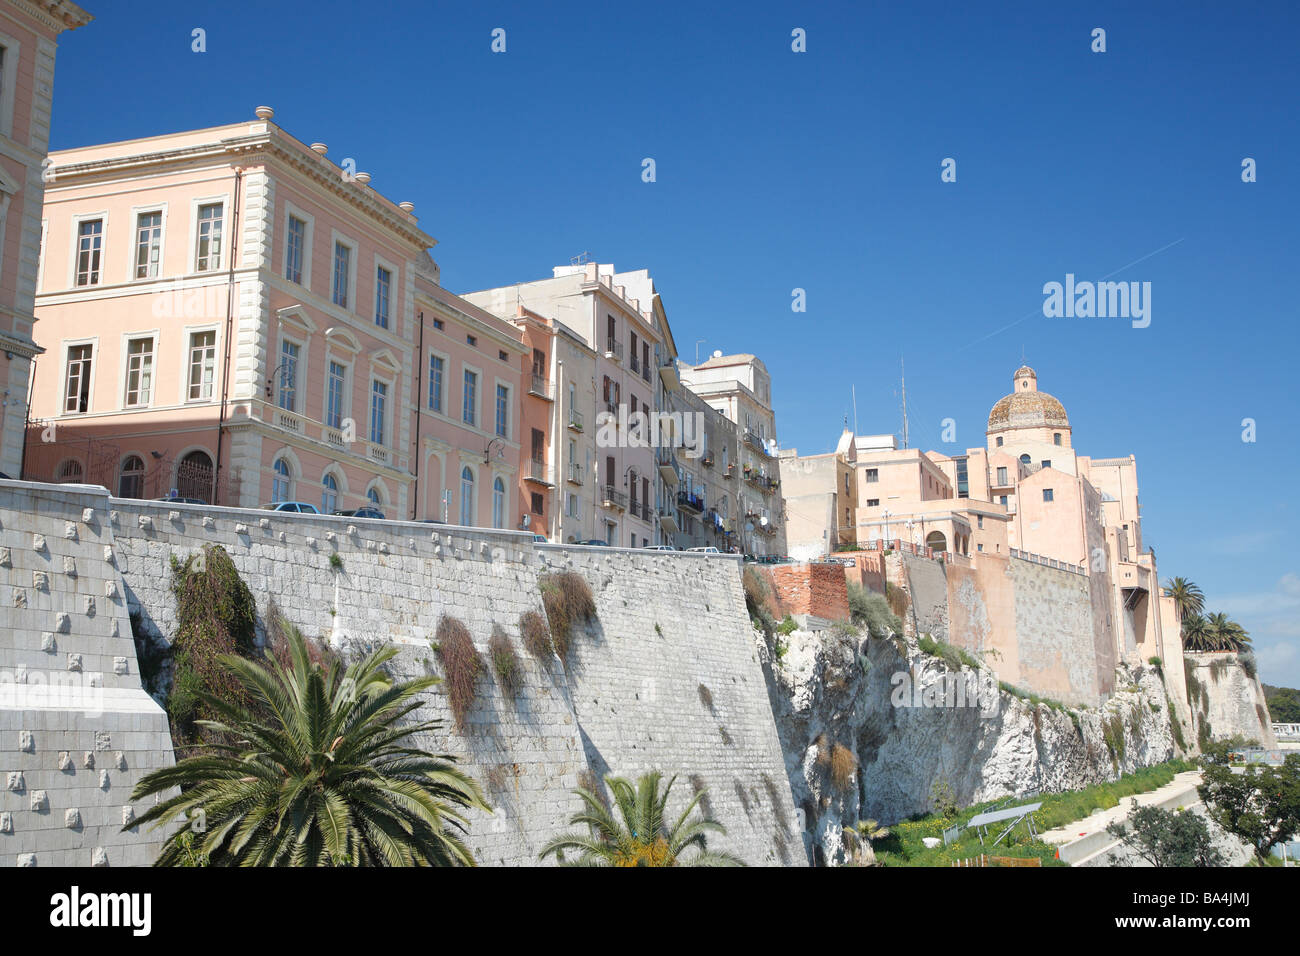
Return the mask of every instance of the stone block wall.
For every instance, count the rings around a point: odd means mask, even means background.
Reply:
[[[350,649],[394,641],[402,649],[395,668],[406,675],[443,672],[433,645],[442,614],[463,620],[484,659],[494,626],[506,631],[524,662],[524,684],[516,695],[506,694],[489,664],[478,679],[475,702],[462,730],[454,730],[445,695],[438,687],[427,695],[418,717],[444,720],[444,729],[420,742],[429,750],[454,754],[483,786],[494,813],[473,815],[468,843],[484,864],[530,864],[545,841],[570,828],[567,821],[581,804],[571,792],[587,774],[633,776],[651,768],[677,778],[673,805],[681,807],[695,788],[707,788],[707,810],[728,829],[715,843],[753,864],[804,864],[789,785],[742,592],[739,560],[733,556],[536,545],[528,534],[402,522],[284,514],[114,499],[112,528],[120,544],[126,595],[146,631],[163,639],[175,628],[175,606],[170,591],[170,555],[182,559],[207,543],[224,546],[265,614],[271,599],[302,632]],[[575,571],[591,585],[597,618],[576,635],[567,667],[553,656],[537,662],[519,645],[519,615],[542,608],[538,579],[549,572]]]
[[[166,714],[141,686],[118,563],[120,554],[109,519],[109,499],[103,488],[52,485],[0,480],[0,784],[0,866],[113,866],[150,864],[161,843],[159,830],[121,829],[144,811],[128,798],[143,774],[174,762]]]
[[[843,567],[832,564],[800,563],[769,566],[757,566],[760,573],[769,583],[779,616],[810,616],[833,622],[849,620],[850,614],[847,595],[847,583]]]

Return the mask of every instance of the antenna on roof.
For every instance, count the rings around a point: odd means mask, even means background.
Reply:
[[[591,260],[590,252],[586,251],[574,257],[572,257],[570,261],[572,266],[577,266],[584,265]]]
[[[908,424],[907,411],[905,377],[905,366],[902,358],[900,355],[900,379],[902,394],[902,447],[906,450],[909,446]]]

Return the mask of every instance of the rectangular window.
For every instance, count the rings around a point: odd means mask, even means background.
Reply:
[[[140,214],[137,219],[137,245],[135,267],[135,278],[155,278],[159,275],[161,247],[161,211]]]
[[[984,527],[984,517],[981,515],[977,515],[977,527],[982,530]]]
[[[1051,460],[1043,460],[1040,466],[1044,469],[1052,468],[1052,464]]]
[[[347,309],[349,298],[350,264],[351,248],[341,242],[335,241],[334,255],[332,295],[333,303]]]
[[[507,387],[499,384],[496,388],[495,427],[497,436],[508,437],[508,429],[509,391]]]
[[[128,407],[146,406],[150,403],[154,354],[153,338],[135,338],[128,341],[128,348],[124,404]]]
[[[1054,433],[1053,440],[1054,438],[1054,444],[1058,446],[1062,446],[1062,437],[1061,433]]]
[[[472,426],[476,424],[476,408],[477,374],[465,369],[464,376],[463,399],[463,421]]]
[[[437,330],[444,330],[445,324],[443,320],[435,318],[433,321],[434,328]]]
[[[865,482],[872,483],[878,482],[878,469],[865,469]]]
[[[1007,467],[997,467],[997,482],[998,486],[1006,486],[1007,482]]]
[[[999,503],[1004,506],[1008,506],[1009,502],[1009,496],[1005,495],[999,496]]]
[[[346,367],[338,362],[330,361],[327,379],[327,397],[326,426],[337,429],[341,428],[345,401]]]
[[[220,269],[222,265],[223,203],[214,203],[199,206],[198,217],[196,271],[210,271]]]
[[[878,507],[880,503],[880,499],[873,498],[867,500],[867,507]]]
[[[532,375],[544,378],[547,374],[547,356],[544,351],[534,348],[532,355]]]
[[[545,462],[545,436],[543,431],[535,428],[531,429],[531,449],[532,461],[540,463]]]
[[[78,227],[78,244],[76,282],[77,286],[95,285],[99,283],[103,233],[103,221],[99,219],[81,222]]]
[[[215,345],[216,335],[215,331],[193,333],[190,339],[188,400],[205,400],[213,397],[215,362]]]
[[[375,444],[384,445],[385,414],[386,408],[387,384],[375,379],[372,383],[370,427],[370,441]]]
[[[544,515],[544,498],[542,494],[535,492],[531,494],[531,510],[533,514],[540,515]]]
[[[444,360],[439,356],[431,355],[429,361],[428,406],[431,411],[443,412],[443,388]]]
[[[1054,499],[1054,494],[1053,489],[1043,489],[1043,502],[1052,502]]]
[[[376,307],[375,321],[378,326],[387,329],[389,325],[389,307],[391,283],[391,271],[385,268],[378,266],[376,280]]]
[[[296,371],[300,350],[298,344],[288,341],[282,341],[281,353],[279,399],[279,408],[292,412],[296,411]]]
[[[92,345],[69,346],[67,362],[67,385],[65,397],[65,412],[83,413],[89,410],[90,383],[92,366]]]
[[[285,277],[291,281],[301,285],[303,278],[303,265],[305,250],[306,222],[294,216],[290,215],[288,219],[285,259]]]

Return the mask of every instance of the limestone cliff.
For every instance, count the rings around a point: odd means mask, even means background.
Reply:
[[[1069,710],[1053,703],[1035,703],[1000,688],[991,669],[952,665],[922,652],[917,643],[900,637],[882,640],[847,631],[797,632],[770,642],[756,633],[795,804],[802,812],[805,844],[814,863],[843,861],[842,828],[864,818],[890,823],[933,808],[946,794],[961,805],[1032,791],[1057,791],[1083,787],[1176,756],[1164,684],[1155,668],[1121,669],[1115,677],[1119,690],[1102,708]]]

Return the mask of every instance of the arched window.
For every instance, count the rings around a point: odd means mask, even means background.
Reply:
[[[367,490],[367,500],[376,508],[381,507],[383,503],[377,488],[373,486]]]
[[[324,514],[331,514],[338,509],[338,483],[332,474],[326,473],[322,479],[322,488],[321,509]]]
[[[1062,437],[1061,433],[1054,433],[1053,437],[1055,446],[1059,446],[1062,445]]]
[[[283,458],[277,458],[273,466],[272,502],[276,503],[291,500],[292,480],[291,471],[287,461]]]
[[[1019,461],[1025,465],[1029,465],[1032,459],[1030,455],[1026,453],[1021,455]]]
[[[81,463],[74,459],[69,459],[61,464],[56,472],[56,481],[59,483],[82,483],[84,473]]]
[[[473,473],[467,465],[462,471],[461,483],[460,524],[464,526],[474,526],[474,488],[475,482]]]
[[[493,488],[492,511],[493,527],[500,529],[505,527],[505,489],[503,480],[499,477],[494,480]]]
[[[118,497],[125,498],[142,498],[145,466],[140,456],[130,455],[123,461],[120,472],[118,492]]]

